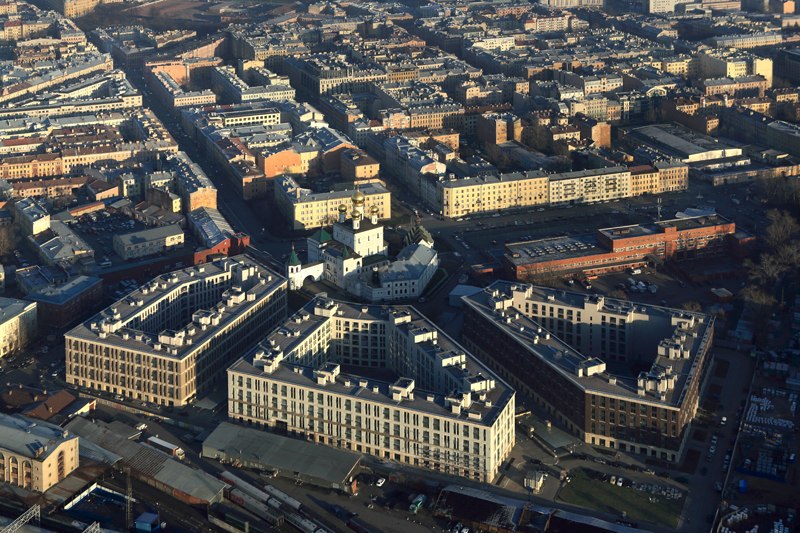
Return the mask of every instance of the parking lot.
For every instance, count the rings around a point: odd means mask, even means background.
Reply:
[[[71,228],[83,238],[95,251],[95,261],[102,268],[108,268],[116,264],[125,263],[114,251],[113,246],[113,237],[117,234],[124,234],[146,229],[146,225],[120,214],[114,214],[107,211],[100,211],[83,215],[70,224]]]

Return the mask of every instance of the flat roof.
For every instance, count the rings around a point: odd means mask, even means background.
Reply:
[[[464,302],[511,337],[531,355],[539,358],[583,390],[663,406],[680,407],[685,386],[694,376],[697,354],[704,343],[710,341],[713,320],[706,315],[675,309],[620,300],[599,296],[504,281],[497,281],[481,292],[463,298]],[[505,306],[501,303],[513,300],[515,296],[524,297],[524,301],[550,305],[560,305],[578,310],[595,310],[616,315],[624,320],[637,319],[627,323],[629,328],[649,327],[653,354],[651,372],[670,367],[677,378],[663,401],[651,395],[638,394],[637,376],[619,372],[620,364],[616,362],[607,366],[604,361],[595,356],[581,353],[555,335],[533,318],[529,318],[512,306]],[[657,350],[659,343],[664,341],[672,342],[688,352],[688,358],[668,358],[660,356]],[[587,372],[590,368],[603,369],[595,373]]]
[[[477,424],[491,425],[513,397],[514,391],[491,370],[411,306],[365,305],[317,298],[304,306],[241,359],[232,365],[229,370],[277,380],[319,390],[456,419],[469,420]],[[317,367],[303,365],[292,356],[292,351],[309,336],[328,327],[327,351],[336,340],[332,320],[353,320],[389,324],[410,336],[428,339],[416,341],[416,345],[428,355],[449,379],[436,380],[442,383],[441,390],[427,390],[419,383],[415,383],[413,396],[397,400],[393,398],[392,387],[397,383],[366,377],[359,373],[358,367],[349,366],[330,382],[319,384],[316,379],[315,372],[337,362],[334,357],[328,358]],[[474,401],[458,413],[453,413],[446,399],[454,394],[470,394],[472,383],[492,383],[481,391],[489,402]],[[276,353],[287,355],[270,372],[254,365],[259,355],[268,356]],[[386,365],[395,378],[414,378]],[[391,343],[390,333],[387,327],[384,333],[388,339],[383,349],[388,350]],[[387,364],[391,364],[391,358],[385,357]],[[456,386],[445,385],[448,381]],[[370,372],[378,367],[369,367]],[[470,418],[470,413],[479,417]]]
[[[223,454],[229,457],[237,457],[288,473],[327,481],[333,484],[344,485],[361,460],[361,454],[283,436],[268,432],[252,429],[222,421],[203,442],[203,456],[212,458],[219,454]]]
[[[678,218],[645,224],[604,228],[597,231],[610,240],[621,239],[663,233],[666,228],[674,228],[678,231],[684,231],[719,226],[733,223],[732,221],[718,214],[712,214],[683,218]]]
[[[584,234],[575,236],[553,237],[535,240],[510,243],[506,245],[505,257],[513,264],[527,264],[581,257],[597,254],[607,253],[608,251],[600,246],[596,234]]]
[[[286,283],[286,279],[248,256],[241,255],[216,260],[208,263],[175,271],[158,276],[68,332],[67,337],[110,345],[134,351],[178,358],[184,358],[200,347],[243,313]],[[228,288],[222,292],[219,301],[204,308],[199,307],[184,311],[180,316],[187,319],[180,330],[165,329],[157,331],[139,329],[136,325],[144,310],[152,309],[162,301],[166,301],[182,286],[188,287],[206,278],[216,277],[228,273]],[[161,335],[177,340],[187,339],[174,344],[174,353],[169,352],[170,344],[161,342]],[[244,283],[237,281],[236,271],[250,270]],[[215,324],[204,328],[195,326],[197,320],[209,324],[218,320]],[[251,300],[245,297],[249,294],[256,296]],[[181,294],[187,297],[188,291]]]

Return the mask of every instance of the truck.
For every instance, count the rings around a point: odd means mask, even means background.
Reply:
[[[161,452],[181,460],[185,460],[185,453],[183,449],[178,446],[158,438],[159,437],[151,436],[144,442],[151,447]]]

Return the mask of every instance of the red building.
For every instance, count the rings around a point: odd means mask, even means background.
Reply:
[[[513,243],[508,244],[503,258],[504,267],[511,278],[524,281],[533,276],[549,273],[580,273],[589,276],[674,260],[682,260],[721,255],[729,253],[738,257],[743,256],[753,237],[737,230],[734,222],[717,215],[675,219],[645,224],[601,229],[595,234]]]

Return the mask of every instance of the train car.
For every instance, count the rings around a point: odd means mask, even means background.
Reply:
[[[357,533],[378,533],[378,531],[372,527],[367,524],[362,520],[357,517],[352,517],[345,523],[349,528]]]
[[[301,502],[291,497],[285,493],[274,487],[270,485],[264,485],[264,491],[268,493],[272,497],[276,498],[286,505],[298,511],[301,510],[302,506]]]

